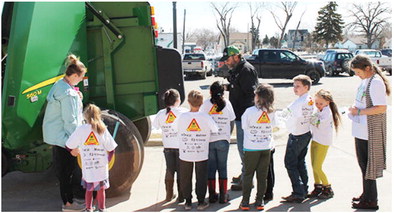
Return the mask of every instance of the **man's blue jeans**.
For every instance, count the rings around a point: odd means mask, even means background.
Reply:
[[[237,145],[239,153],[240,159],[241,157],[241,163],[242,167],[241,172],[242,170],[241,181],[243,178],[243,176],[245,172],[244,165],[244,152],[243,147],[244,133],[242,128],[242,124],[241,121],[235,120],[236,127],[237,141]]]
[[[229,142],[226,140],[218,140],[220,141],[210,142],[209,145],[209,149],[208,170],[208,180],[215,180],[216,172],[217,170],[219,174],[219,179],[227,179],[227,163],[229,148]]]
[[[309,144],[312,136],[310,132],[301,135],[295,136],[289,133],[289,138],[287,144],[285,156],[285,166],[287,170],[289,177],[291,181],[293,190],[292,195],[298,198],[305,198],[307,194],[308,190],[308,177],[307,170],[305,162],[305,157],[307,153]]]

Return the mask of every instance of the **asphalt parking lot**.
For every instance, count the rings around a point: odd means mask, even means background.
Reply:
[[[301,204],[281,203],[280,196],[287,196],[291,191],[291,184],[284,166],[283,160],[287,135],[286,131],[282,129],[275,134],[276,146],[276,152],[274,156],[276,179],[274,190],[274,200],[266,204],[266,211],[280,212],[287,211],[345,212],[356,211],[351,206],[351,199],[361,193],[361,173],[358,167],[354,147],[354,140],[351,135],[351,122],[343,116],[343,123],[334,140],[334,145],[329,149],[324,168],[335,193],[334,198],[327,200],[308,199]],[[184,211],[183,205],[172,202],[167,203],[163,201],[165,197],[164,183],[165,165],[164,157],[162,153],[162,147],[153,143],[145,148],[145,155],[144,164],[140,174],[130,192],[121,196],[107,199],[107,207],[109,212],[151,211]],[[56,179],[52,170],[40,173],[31,173],[11,172],[2,178],[2,211],[61,211],[61,203]],[[339,108],[345,108],[352,105],[356,89],[360,80],[357,76],[349,77],[344,75],[337,77],[324,77],[318,85],[312,87],[311,94],[322,88],[332,91]],[[392,212],[392,142],[392,100],[389,96],[388,120],[389,124],[387,158],[388,165],[383,177],[377,180],[380,211],[385,212]],[[296,98],[292,91],[292,81],[280,79],[260,79],[261,82],[269,83],[274,86],[276,98],[276,108],[280,110]],[[243,194],[239,191],[233,191],[229,191],[231,201],[227,204],[213,204],[205,211],[237,211]],[[209,97],[209,85],[216,80],[227,82],[220,78],[209,77],[205,80],[191,80],[185,82],[185,90],[198,89],[202,91],[205,97]],[[235,144],[231,144],[228,162],[228,174],[230,178],[239,174],[240,170],[240,161]],[[310,157],[308,153],[307,161],[310,189],[314,183],[310,164]],[[196,211],[196,201],[194,196],[193,203],[194,207],[192,211]],[[252,202],[255,191],[252,191]],[[156,135],[154,139],[159,140]]]

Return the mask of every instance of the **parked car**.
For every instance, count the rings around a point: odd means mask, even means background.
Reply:
[[[339,49],[331,49],[327,50],[325,55],[322,59],[325,65],[326,74],[329,76],[335,76],[339,74],[340,73],[347,73],[350,75],[348,76],[353,76],[355,73],[351,70],[349,65],[349,61],[354,57],[352,53],[347,50]]]
[[[208,60],[210,64],[210,70],[207,71],[206,75],[208,76],[212,76],[214,71],[214,65],[215,61],[214,63],[215,59],[213,58],[208,58]]]
[[[211,64],[207,59],[204,53],[186,53],[183,58],[182,65],[185,76],[186,74],[186,78],[193,76],[199,76],[204,79],[206,78],[208,72],[211,71]]]
[[[224,61],[220,61],[221,57],[216,57],[214,60],[214,67],[213,65],[214,75],[215,77],[219,77],[228,78],[229,76],[229,70],[227,66],[225,65]]]
[[[382,54],[388,56],[388,57],[392,57],[392,49],[382,49],[381,52]]]
[[[252,56],[246,58],[255,68],[258,74],[259,78],[284,78],[291,79],[296,76],[300,74],[304,74],[309,76],[312,80],[313,84],[317,84],[324,75],[325,71],[323,62],[316,60],[305,60],[301,58],[294,53],[288,50],[280,49],[257,49],[253,51]]]
[[[358,49],[360,50],[356,50],[355,53],[356,55],[360,54],[364,54],[369,56],[373,62],[383,70],[388,71],[390,74],[391,76],[392,68],[392,58],[385,55],[383,55],[381,51],[372,49]]]

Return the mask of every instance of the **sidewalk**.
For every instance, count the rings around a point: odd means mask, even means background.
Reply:
[[[302,204],[294,203],[281,203],[281,196],[288,196],[291,192],[291,184],[284,165],[284,155],[286,147],[287,137],[285,131],[280,131],[275,135],[276,145],[276,151],[274,157],[274,161],[276,180],[274,190],[274,200],[266,204],[265,211],[310,211],[329,212],[356,211],[350,207],[352,197],[359,196],[362,190],[361,175],[357,162],[354,145],[354,140],[351,135],[351,122],[347,119],[343,117],[343,124],[338,133],[333,146],[329,149],[324,166],[324,169],[332,185],[335,194],[332,199],[325,200],[307,199]],[[140,174],[132,188],[130,194],[115,198],[108,198],[107,203],[108,211],[184,211],[184,206],[175,202],[164,203],[165,193],[164,179],[165,169],[165,162],[160,139],[158,138],[152,138],[145,148],[145,158],[143,167]],[[384,177],[377,180],[379,203],[379,211],[388,212],[392,212],[392,160],[391,155],[392,129],[391,108],[388,114],[388,118],[387,163],[387,169],[384,173]],[[242,197],[242,191],[229,191],[231,201],[227,204],[222,204],[216,203],[209,206],[205,211],[239,211],[238,207]],[[230,146],[228,162],[228,176],[231,181],[231,177],[239,175],[241,166],[236,144],[234,144],[236,138],[233,138],[233,142]],[[309,176],[309,184],[310,192],[313,188],[313,176],[310,161],[309,152],[306,158]],[[196,211],[197,201],[193,191],[193,207],[192,211]],[[256,191],[253,188],[250,200],[253,202]]]

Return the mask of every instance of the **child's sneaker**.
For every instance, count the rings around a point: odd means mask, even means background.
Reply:
[[[184,205],[185,210],[189,210],[188,211],[192,209],[192,205],[191,201],[186,200],[185,204]]]
[[[257,210],[264,210],[264,205],[262,201],[256,201],[254,205]]]
[[[79,211],[83,211],[85,209],[85,205],[84,204],[82,205],[75,202],[71,203],[73,204],[66,206],[68,205],[62,205],[62,211],[65,212]]]
[[[197,207],[197,210],[202,210],[206,209],[209,205],[210,204],[204,201],[200,203],[199,203]]]
[[[248,202],[242,201],[239,207],[241,210],[245,211],[250,210],[250,206]]]

